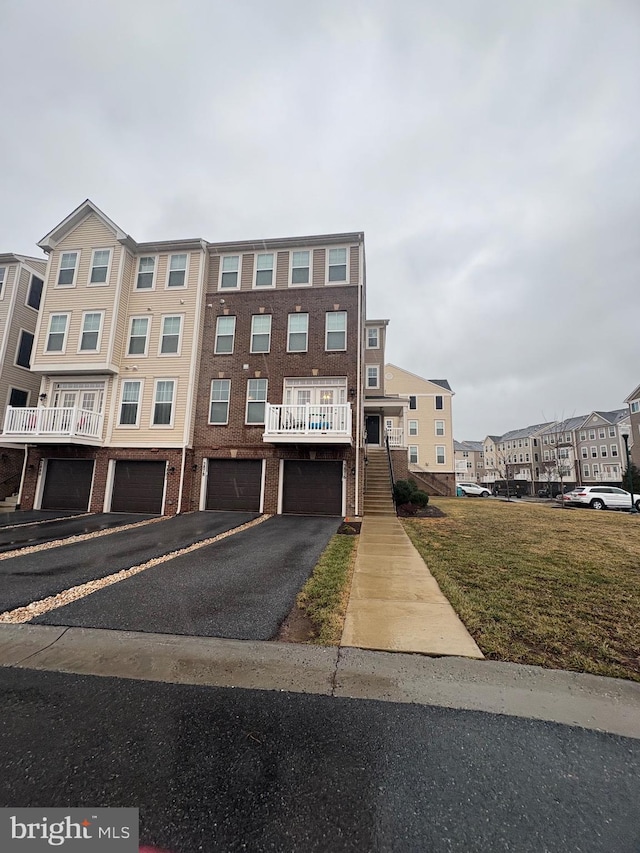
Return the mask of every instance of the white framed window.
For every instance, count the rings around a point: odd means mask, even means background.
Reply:
[[[640,400],[635,400],[630,403],[630,409],[631,413],[636,413],[640,412]]]
[[[550,461],[550,454],[549,450],[544,450],[543,456],[543,460],[546,461]]]
[[[582,430],[584,431],[580,431],[579,436],[579,440],[581,441],[585,441],[587,440],[587,436],[586,431]]]
[[[327,272],[327,283],[342,283],[347,281],[347,247],[329,249],[328,255]]]
[[[138,264],[138,269],[136,281],[136,289],[141,290],[154,289],[155,283],[156,257],[152,256],[139,257]]]
[[[34,334],[21,328],[18,339],[18,344],[16,352],[15,365],[26,369],[30,369],[30,363],[34,339]]]
[[[289,286],[303,286],[311,284],[310,255],[310,251],[305,250],[292,252],[291,259],[290,279]]]
[[[103,312],[83,312],[82,326],[79,344],[78,348],[78,352],[98,352],[100,348],[102,324],[103,320]]]
[[[586,477],[590,477],[590,466],[588,463],[584,463],[583,466],[583,475]]]
[[[111,257],[112,253],[111,249],[94,249],[92,256],[91,267],[89,279],[89,285],[104,285],[108,284],[109,271],[111,262]]]
[[[64,353],[66,348],[66,340],[68,327],[69,315],[66,313],[50,314],[46,346],[45,351],[49,353]]]
[[[441,395],[436,395],[435,398],[435,409],[438,410],[443,410],[443,396]]]
[[[612,438],[616,437],[616,427],[612,425],[608,427],[608,436]]]
[[[186,286],[187,280],[187,273],[188,255],[185,253],[181,254],[175,254],[170,256],[168,267],[167,288],[182,288]]]
[[[409,450],[409,464],[418,464],[418,446],[414,445],[409,445],[408,452]]]
[[[436,464],[445,464],[445,446],[436,446],[435,450],[436,452]]]
[[[217,318],[214,354],[232,354],[234,349],[234,345],[236,321],[236,316],[220,316]]]
[[[287,352],[306,352],[308,348],[308,333],[309,317],[308,313],[296,313],[288,315],[288,324],[287,347]]]
[[[26,390],[11,387],[10,389],[8,403],[12,407],[17,408],[28,407],[30,392]]]
[[[75,287],[76,283],[79,261],[80,251],[72,251],[70,252],[62,252],[60,258],[56,287]]]
[[[328,351],[344,351],[347,347],[347,311],[332,311],[326,313],[325,348]]]
[[[597,458],[598,453],[597,452],[597,447],[595,446],[591,446],[590,450],[590,454],[592,458]]]
[[[367,332],[367,338],[366,349],[379,349],[379,327],[368,327]]]
[[[176,381],[173,379],[156,379],[154,389],[154,401],[152,421],[152,426],[157,426],[170,427],[173,425],[174,403],[175,389]]]
[[[222,257],[220,267],[220,273],[219,290],[240,289],[240,255],[227,255]]]
[[[610,445],[611,456],[614,457],[618,457],[618,447],[615,443]]]
[[[599,436],[600,439],[604,439],[606,437],[606,433],[605,428],[601,427],[598,432]]]
[[[588,450],[586,446],[582,446],[584,447],[581,447],[581,458],[583,459],[587,459],[588,457]]]
[[[270,346],[272,319],[272,315],[261,314],[257,315],[252,315],[250,353],[268,353],[270,350]]]
[[[275,285],[274,268],[274,253],[260,253],[256,255],[256,260],[254,278],[254,288],[272,287]]]
[[[246,424],[264,424],[265,420],[265,404],[267,400],[268,381],[265,379],[249,379],[247,385]]]
[[[408,432],[409,436],[418,436],[418,420],[408,420]],[[462,455],[466,456],[469,454],[465,453]]]
[[[599,464],[593,464],[592,469],[592,474],[595,478],[599,475],[600,471]]]
[[[591,429],[590,431],[589,429],[589,440],[595,440],[596,436],[595,430]]]
[[[608,452],[607,447],[606,445],[602,445],[601,447],[600,445],[600,456],[604,458],[608,456]]]
[[[36,276],[32,275],[31,278],[26,300],[25,304],[35,310],[38,311],[40,307],[41,299],[43,288],[43,280]]]
[[[366,365],[366,387],[369,389],[375,389],[379,388],[379,365]]]
[[[142,395],[142,389],[143,385],[142,380],[127,380],[122,382],[120,408],[118,426],[138,427],[140,419],[140,403]]]
[[[435,436],[445,436],[445,422],[442,420],[435,420]]]
[[[142,317],[132,317],[130,323],[129,337],[127,349],[127,356],[146,356],[148,351],[149,334],[150,326],[150,318],[146,316]]]
[[[230,393],[230,379],[218,379],[212,380],[211,387],[209,417],[209,424],[224,425],[228,423]]]
[[[7,268],[0,266],[0,299],[4,298],[4,290],[5,290],[4,286],[6,278],[6,272]]]
[[[158,356],[175,355],[179,355],[181,348],[182,322],[183,315],[163,315],[162,320],[159,351]]]

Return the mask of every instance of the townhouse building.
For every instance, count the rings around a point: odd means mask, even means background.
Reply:
[[[629,411],[625,408],[608,412],[595,411],[582,418],[582,422],[573,429],[572,439],[575,457],[575,481],[581,485],[590,485],[601,482],[620,484],[626,467],[625,452],[622,436],[623,432],[629,433]]]
[[[628,442],[631,460],[633,464],[640,468],[640,385],[638,385],[624,401],[628,406],[629,423]],[[626,459],[624,465],[626,469]]]
[[[466,481],[470,481],[478,483],[482,482],[485,474],[484,457],[484,449],[483,442],[479,441],[454,441],[455,467],[455,472],[456,482]]]
[[[0,254],[0,415],[3,419],[8,406],[20,408],[37,403],[40,383],[38,376],[30,371],[32,348],[40,304],[46,265],[45,260],[11,253]],[[0,455],[0,500],[18,491],[24,460],[24,447],[5,440],[1,440]]]
[[[531,484],[529,491],[536,487],[541,475],[541,463],[542,455],[539,434],[552,424],[548,422],[512,430],[502,435],[489,435],[483,440],[484,467],[483,484],[492,485],[497,481],[503,479],[526,481]]]

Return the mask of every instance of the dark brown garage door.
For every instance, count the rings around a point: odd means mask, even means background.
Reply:
[[[262,460],[208,459],[208,475],[206,509],[211,510],[235,510],[259,512],[260,504],[262,473]]]
[[[94,460],[47,459],[45,482],[41,506],[43,510],[71,510],[88,511],[89,503],[94,466]]]
[[[283,498],[283,513],[341,516],[342,512],[342,462],[284,460]]]
[[[111,507],[111,512],[124,512],[161,514],[162,508],[166,465],[164,461],[116,461]]]

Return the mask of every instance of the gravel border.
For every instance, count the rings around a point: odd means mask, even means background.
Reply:
[[[256,519],[207,539],[148,561],[142,564],[118,572],[68,589],[58,594],[0,614],[0,623],[18,624],[27,622],[36,617],[82,598],[98,590],[116,583],[152,567],[197,550],[262,523],[273,516],[265,514]],[[86,539],[112,532],[108,530],[82,537],[71,537],[75,539]],[[37,550],[42,550],[52,544],[48,543],[42,546],[36,546],[30,549],[22,549],[20,553]],[[135,525],[129,525],[115,529],[121,531]],[[161,518],[142,523],[153,523],[163,519]]]

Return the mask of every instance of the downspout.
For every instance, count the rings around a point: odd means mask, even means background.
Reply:
[[[178,502],[177,507],[176,514],[180,514],[182,507],[182,500],[185,470],[186,451],[186,447],[183,443],[182,452],[182,457],[179,490]]]
[[[24,456],[20,484],[18,492],[18,503],[17,501],[18,508],[21,504],[22,494],[24,485],[25,475],[26,475],[27,461],[29,449],[29,445],[26,443],[24,450]]]

